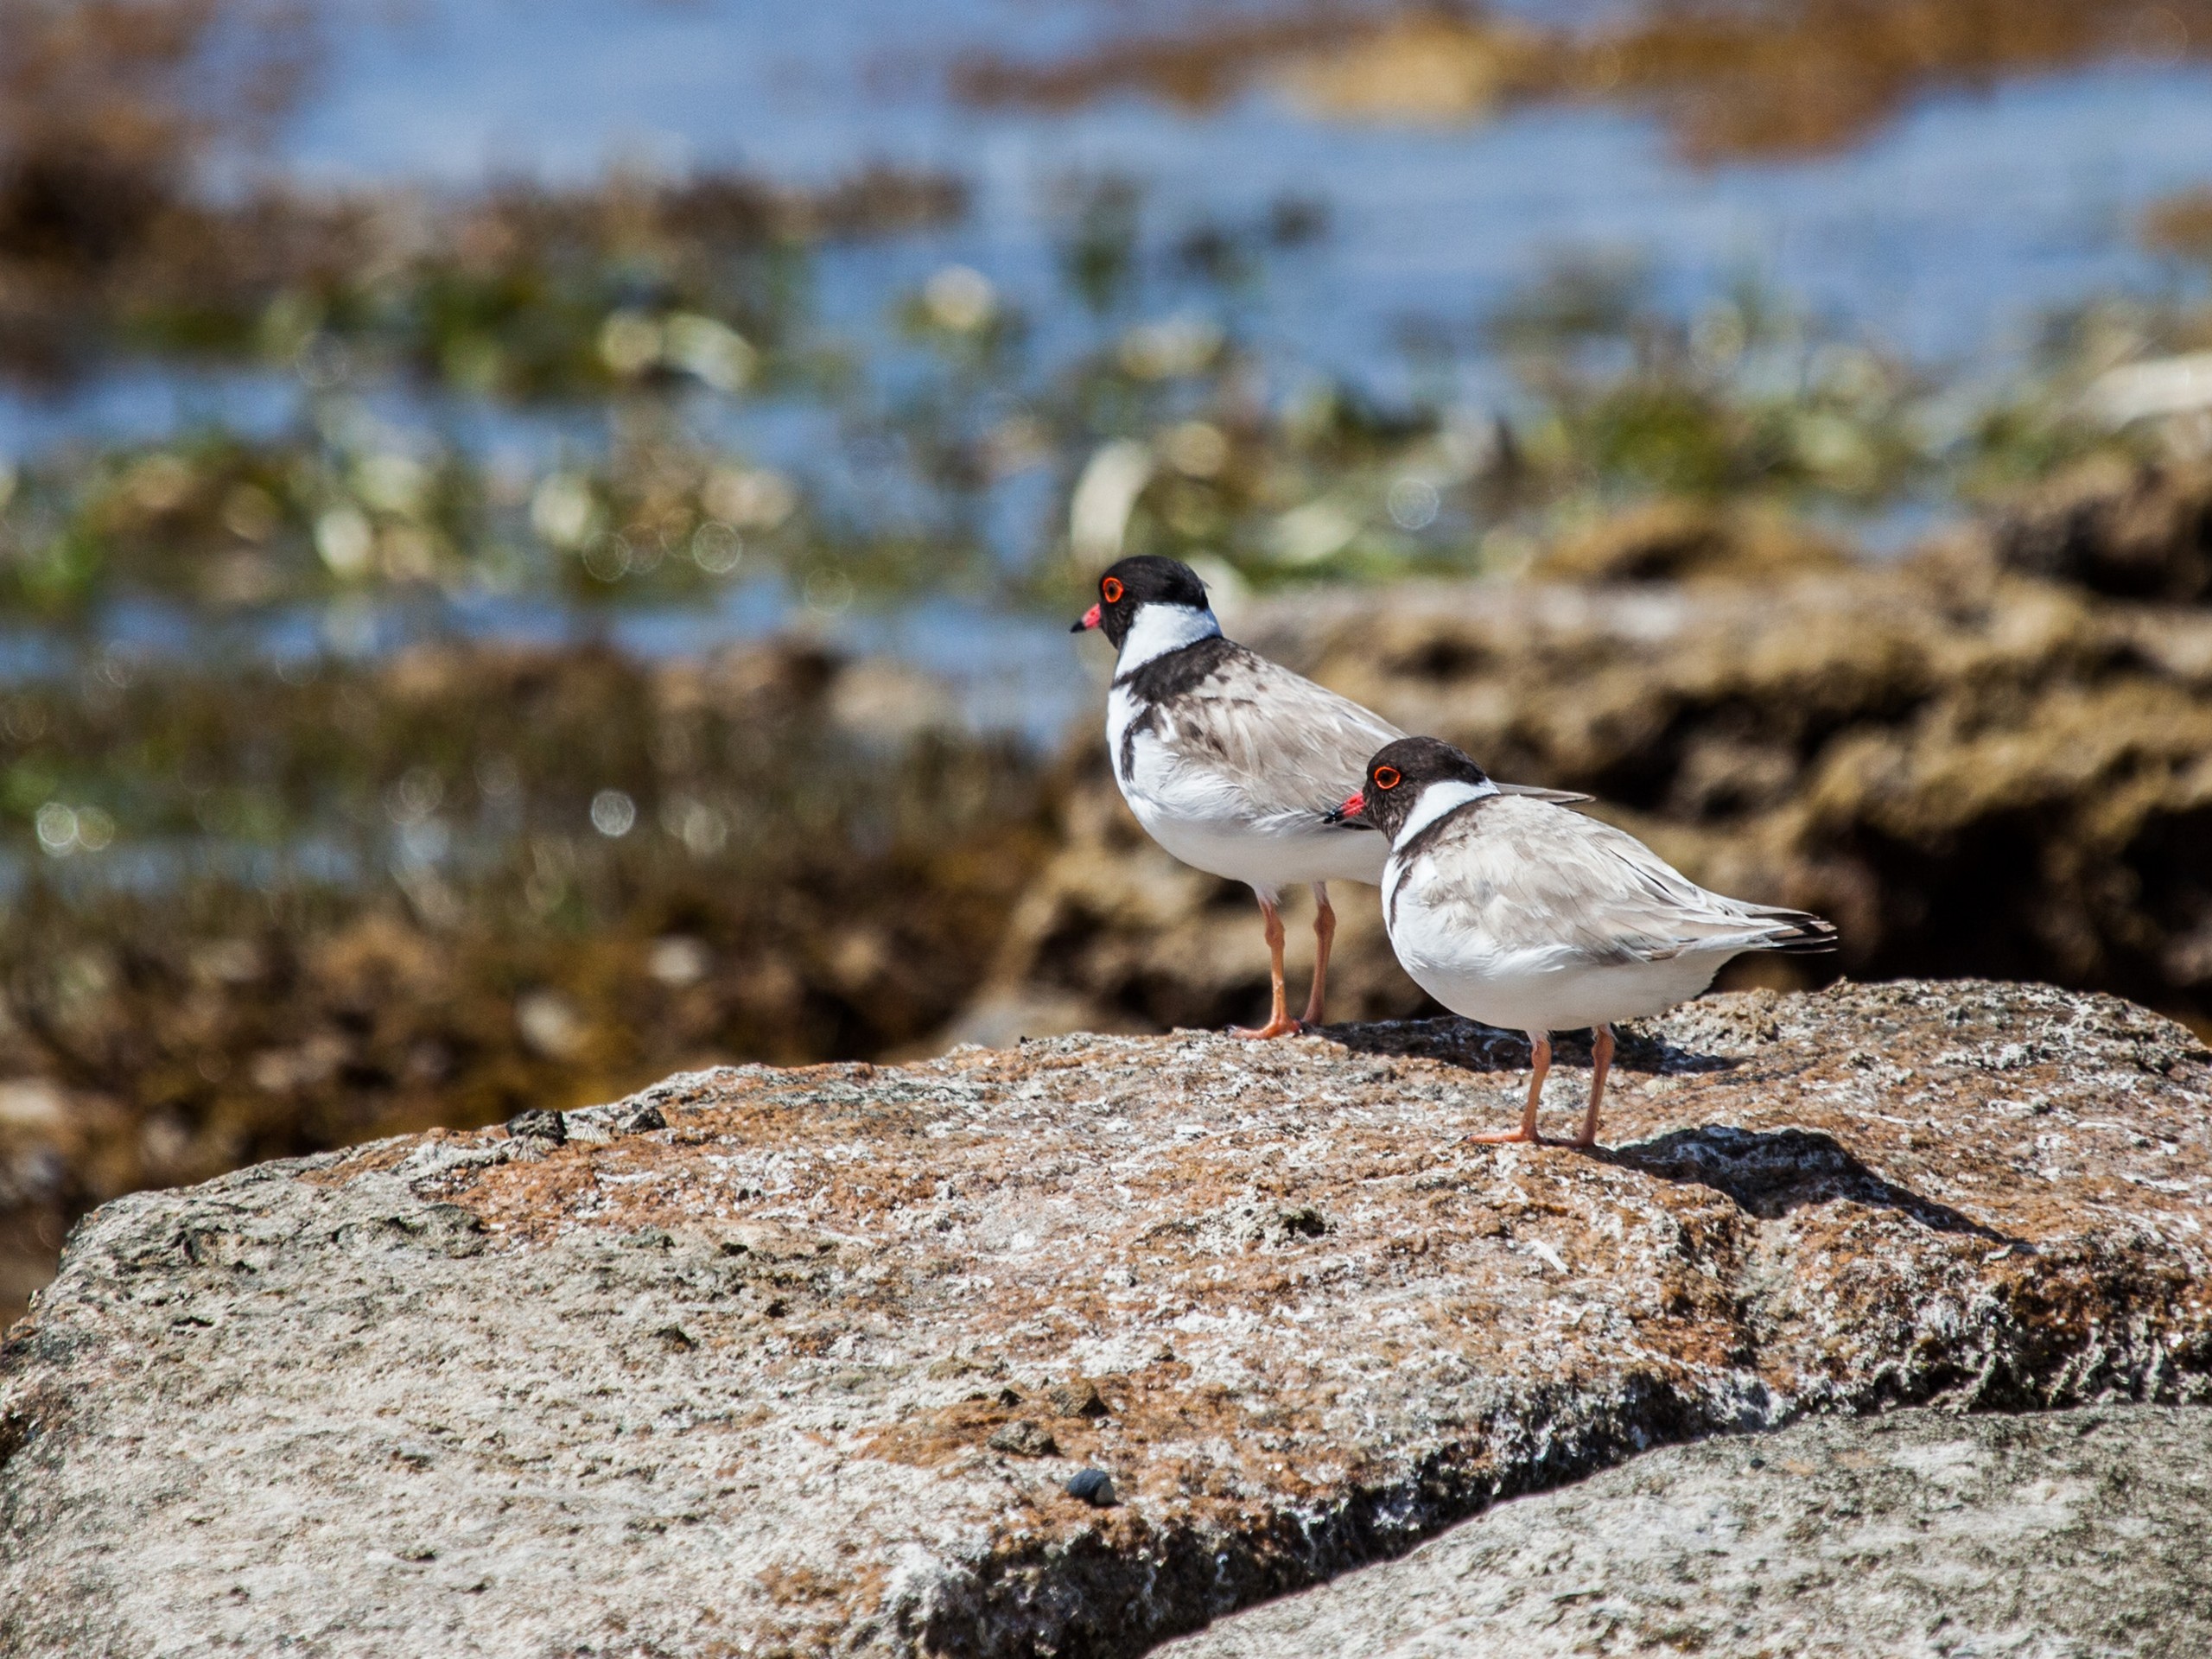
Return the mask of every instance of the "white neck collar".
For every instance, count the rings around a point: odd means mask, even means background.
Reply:
[[[1393,847],[1401,845],[1461,804],[1501,793],[1497,785],[1487,780],[1478,785],[1456,780],[1436,782],[1426,786],[1410,814],[1398,830]]]
[[[1121,646],[1115,670],[1117,679],[1162,655],[1221,634],[1221,627],[1210,608],[1160,602],[1147,602],[1139,607]]]

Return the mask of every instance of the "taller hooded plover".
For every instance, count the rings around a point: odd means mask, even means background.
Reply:
[[[1579,1147],[1594,1143],[1606,1076],[1614,1050],[1612,1022],[1655,1014],[1700,994],[1725,963],[1746,951],[1821,952],[1835,948],[1834,925],[1807,912],[1745,903],[1699,887],[1626,832],[1548,803],[1504,794],[1464,752],[1432,737],[1392,741],[1371,757],[1363,788],[1342,804],[1338,822],[1371,824],[1390,844],[1381,885],[1386,928],[1397,958],[1413,979],[1448,1009],[1489,1025],[1525,1031],[1532,1047],[1533,1073],[1522,1121],[1514,1131],[1472,1136],[1481,1141],[1533,1141],[1553,1030],[1593,1027],[1593,1076]]]
[[[1322,1020],[1334,914],[1325,884],[1333,879],[1378,883],[1389,848],[1382,836],[1334,819],[1334,807],[1362,776],[1366,757],[1402,734],[1376,714],[1224,639],[1200,580],[1189,567],[1166,557],[1140,556],[1118,560],[1101,577],[1096,602],[1071,631],[1102,630],[1118,652],[1107,709],[1107,734],[1113,773],[1135,817],[1159,844],[1185,864],[1252,887],[1262,910],[1271,961],[1271,1014],[1265,1026],[1240,1034],[1270,1039]],[[1284,931],[1277,905],[1284,887],[1309,882],[1317,899],[1315,971],[1303,1021],[1289,1018],[1284,973]],[[1555,791],[1527,791],[1555,802],[1587,798]]]

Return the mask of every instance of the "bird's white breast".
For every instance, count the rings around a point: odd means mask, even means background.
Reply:
[[[1158,836],[1162,826],[1218,823],[1225,826],[1241,818],[1241,803],[1236,791],[1212,768],[1184,754],[1178,747],[1173,704],[1150,705],[1141,702],[1128,688],[1116,686],[1109,696],[1107,729],[1109,756],[1123,795],[1146,828]],[[1144,724],[1130,737],[1130,727],[1141,720]]]
[[[1119,788],[1141,827],[1168,853],[1192,867],[1273,893],[1300,883],[1332,880],[1376,882],[1386,850],[1380,836],[1322,828],[1317,818],[1309,829],[1255,817],[1252,804],[1233,779],[1179,742],[1175,700],[1146,705],[1127,688],[1116,686],[1109,694],[1107,720],[1109,756]]]

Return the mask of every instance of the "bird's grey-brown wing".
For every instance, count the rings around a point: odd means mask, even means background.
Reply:
[[[1205,677],[1154,704],[1141,716],[1146,728],[1166,752],[1171,762],[1198,762],[1229,812],[1253,822],[1318,820],[1359,786],[1374,752],[1405,734],[1362,706],[1239,646],[1223,652]]]
[[[1834,944],[1834,925],[1805,912],[1747,903],[1707,891],[1675,870],[1641,842],[1613,826],[1527,797],[1503,796],[1475,804],[1446,822],[1426,853],[1421,883],[1422,906],[1441,926],[1479,931],[1506,955],[1544,952],[1592,964],[1665,960],[1687,952],[1710,950],[1825,950]]]

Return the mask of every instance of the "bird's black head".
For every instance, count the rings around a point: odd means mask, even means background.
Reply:
[[[1071,632],[1100,628],[1118,652],[1140,609],[1147,604],[1173,605],[1203,612],[1210,611],[1205,585],[1189,567],[1173,559],[1155,556],[1135,556],[1116,561],[1098,579],[1098,601],[1071,626]]]
[[[1433,737],[1415,736],[1396,740],[1382,747],[1370,759],[1363,788],[1347,799],[1332,816],[1339,823],[1375,828],[1393,842],[1429,785],[1452,781],[1477,786],[1489,785],[1487,776],[1470,757],[1455,747]]]

